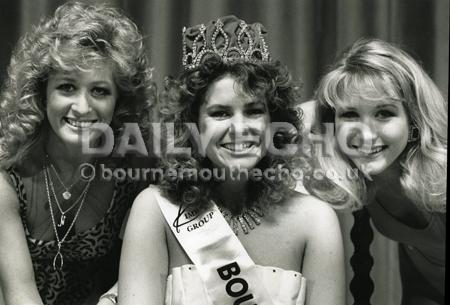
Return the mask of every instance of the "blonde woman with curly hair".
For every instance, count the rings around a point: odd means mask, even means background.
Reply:
[[[447,150],[447,122],[448,110],[447,103],[433,82],[416,61],[403,51],[388,43],[378,40],[359,40],[346,51],[331,70],[322,79],[316,93],[317,104],[315,133],[327,122],[335,125],[335,135],[325,136],[324,145],[315,145],[315,155],[319,168],[333,170],[336,175],[333,179],[316,180],[312,179],[305,181],[308,191],[339,208],[357,209],[366,205],[376,228],[387,237],[399,242],[400,269],[403,287],[403,304],[443,304],[444,300]],[[348,175],[354,166],[362,175]]]
[[[135,184],[113,180],[102,180],[93,173],[100,160],[91,154],[84,153],[83,145],[94,147],[99,144],[100,130],[92,127],[99,123],[110,126],[114,133],[119,134],[123,122],[145,123],[148,108],[153,101],[153,85],[141,35],[133,22],[117,10],[104,6],[94,6],[73,2],[59,6],[52,17],[43,20],[21,39],[13,53],[0,103],[0,194],[0,284],[7,304],[96,304],[99,298],[116,280],[120,247],[119,234],[124,217],[137,191]],[[79,164],[89,164],[82,174]],[[100,162],[109,162],[107,155]],[[111,302],[104,298],[102,302]]]

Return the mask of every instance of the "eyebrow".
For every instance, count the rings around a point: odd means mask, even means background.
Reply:
[[[76,77],[65,74],[55,74],[54,77],[54,79],[59,81],[60,80],[65,80],[72,81],[76,80]]]
[[[377,108],[386,108],[384,107],[393,108],[398,108],[398,104],[394,103],[396,104],[392,103],[382,103],[384,104],[380,104],[375,107],[375,108],[379,109]]]
[[[217,108],[227,108],[231,107],[229,105],[219,104],[209,104],[211,105],[208,105],[207,104],[206,109]]]
[[[54,76],[54,80],[59,82],[62,81],[78,82],[78,77],[74,76],[66,75],[67,74],[63,74],[61,75],[56,75]],[[107,79],[98,79],[100,80],[96,80],[92,81],[92,84],[97,85],[113,85],[114,83]]]
[[[358,108],[351,106],[340,106],[340,110],[339,108],[335,109],[338,111],[354,111]]]
[[[93,81],[92,84],[97,85],[112,85],[115,83],[108,80],[96,80],[98,81]]]
[[[257,101],[252,101],[245,104],[244,106],[247,107],[261,106],[265,108],[267,107],[267,104],[259,100],[255,100]]]

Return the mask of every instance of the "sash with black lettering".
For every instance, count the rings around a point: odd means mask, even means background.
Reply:
[[[158,202],[161,210],[172,231],[196,267],[204,283],[211,301],[216,305],[232,304],[237,305],[274,305],[264,285],[258,276],[256,270],[256,266],[238,239],[233,232],[215,204],[211,204],[210,208],[200,214],[195,211],[189,211],[182,206],[176,205],[159,195]]]

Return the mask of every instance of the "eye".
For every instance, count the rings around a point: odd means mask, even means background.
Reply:
[[[394,111],[386,110],[380,110],[376,112],[375,117],[378,119],[384,120],[396,116],[396,113],[392,112]]]
[[[222,110],[220,110],[210,111],[209,116],[210,116],[214,118],[220,119],[224,119],[230,116],[230,113],[228,111]]]
[[[340,118],[347,119],[355,119],[359,117],[358,113],[355,111],[345,111],[338,114],[339,119]]]
[[[92,95],[95,97],[103,97],[110,96],[111,94],[111,90],[107,88],[101,87],[95,87],[90,91],[92,91]]]
[[[57,90],[62,92],[66,94],[74,92],[76,89],[76,88],[73,84],[69,83],[61,83],[63,84],[59,84],[56,88]]]
[[[266,113],[266,111],[265,107],[254,107],[256,108],[251,108],[246,111],[247,115],[252,116],[257,116],[262,115]]]

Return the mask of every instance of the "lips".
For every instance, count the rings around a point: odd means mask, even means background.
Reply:
[[[64,120],[67,124],[74,128],[82,129],[91,127],[93,124],[97,122],[97,120],[81,120],[65,117]]]
[[[355,148],[358,152],[362,154],[370,157],[375,156],[379,153],[385,150],[388,146],[389,145],[381,145],[379,146],[375,146],[370,149],[371,150],[366,150],[362,148],[353,146],[355,147],[352,148]]]
[[[249,150],[252,148],[257,146],[258,144],[258,143],[251,141],[247,141],[249,142],[231,143],[226,143],[219,145],[222,147],[230,151],[235,152],[244,152]]]

